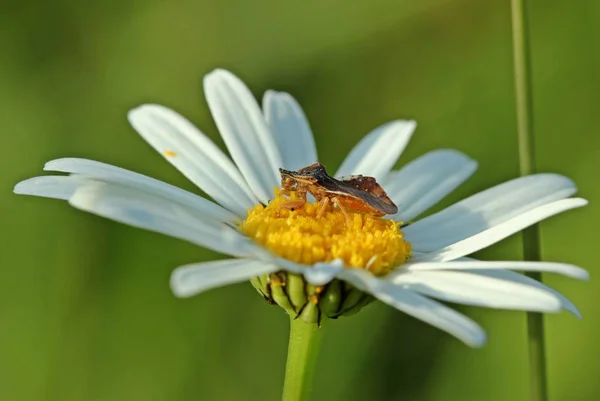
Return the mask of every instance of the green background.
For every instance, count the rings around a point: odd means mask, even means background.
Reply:
[[[0,400],[98,401],[277,400],[281,390],[289,324],[282,310],[266,305],[248,283],[215,290],[188,300],[175,299],[168,289],[169,274],[177,265],[221,257],[189,244],[82,213],[62,202],[12,195],[12,186],[20,180],[40,174],[44,161],[65,156],[86,157],[125,167],[195,191],[194,187],[160,157],[126,124],[126,110],[145,102],[161,103],[181,112],[222,145],[202,94],[201,77],[215,67],[228,68],[245,80],[258,97],[268,88],[291,91],[305,108],[315,133],[321,161],[334,168],[348,151],[369,129],[394,118],[416,118],[420,127],[398,166],[427,151],[445,146],[463,150],[481,163],[475,176],[442,203],[446,204],[518,175],[513,89],[509,1],[493,1],[342,1],[152,0],[91,2],[30,0],[3,5],[0,17],[1,214],[0,325]],[[590,270],[593,279],[588,284],[553,276],[545,279],[578,304],[584,317],[581,321],[565,313],[546,318],[550,391],[552,401],[592,401],[600,398],[600,286],[595,278],[598,258],[600,123],[597,112],[600,101],[600,3],[596,0],[532,0],[532,44],[538,169],[566,174],[578,183],[581,195],[592,201],[589,206],[542,223],[544,259],[575,263]],[[484,349],[472,350],[444,333],[378,303],[354,317],[330,323],[319,362],[314,400],[507,400],[528,400],[527,358],[524,313],[459,307],[487,329],[490,341]],[[487,260],[520,258],[519,235],[477,255]]]

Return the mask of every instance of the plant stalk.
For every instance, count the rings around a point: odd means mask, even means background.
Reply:
[[[319,328],[317,324],[307,323],[299,319],[291,318],[290,333],[282,401],[308,401],[312,388],[312,381],[316,365],[316,361],[323,334],[323,328]]]
[[[532,89],[527,0],[511,0],[514,62],[516,113],[517,117],[520,175],[528,175],[535,172],[535,141],[534,134]],[[548,401],[547,385],[544,323],[542,314],[529,312],[527,316],[528,343],[529,353],[531,397],[532,401]],[[523,260],[540,261],[540,238],[538,225],[534,225],[523,231]],[[541,282],[541,274],[536,272],[527,275]]]

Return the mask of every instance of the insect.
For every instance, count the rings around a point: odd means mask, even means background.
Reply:
[[[280,205],[281,208],[293,210],[302,207],[307,201],[307,193],[312,194],[318,202],[322,205],[318,213],[317,218],[322,216],[329,202],[333,202],[343,213],[347,220],[350,219],[345,209],[365,212],[379,217],[388,214],[394,214],[398,211],[397,207],[373,177],[357,175],[336,179],[328,175],[324,166],[319,163],[315,163],[296,171],[290,171],[280,168],[282,195],[289,195],[295,191],[301,198],[287,202]]]

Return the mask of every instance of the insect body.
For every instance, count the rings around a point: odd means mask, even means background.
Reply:
[[[282,194],[287,195],[294,191],[300,196],[300,200],[292,200],[280,206],[292,210],[303,206],[306,202],[306,194],[311,193],[322,206],[317,216],[321,216],[330,201],[337,205],[347,218],[346,208],[352,210],[368,213],[377,216],[382,216],[388,214],[394,214],[398,211],[397,207],[373,177],[358,175],[336,179],[328,175],[324,166],[319,163],[315,163],[296,171],[289,171],[280,168],[282,190]]]

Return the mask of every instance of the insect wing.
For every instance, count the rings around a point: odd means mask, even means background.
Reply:
[[[378,184],[375,178],[359,175],[343,177],[339,180],[336,180],[338,183],[339,190],[346,192],[354,197],[360,199],[372,207],[386,214],[393,214],[397,213],[398,209],[391,199],[387,195],[383,188]]]

